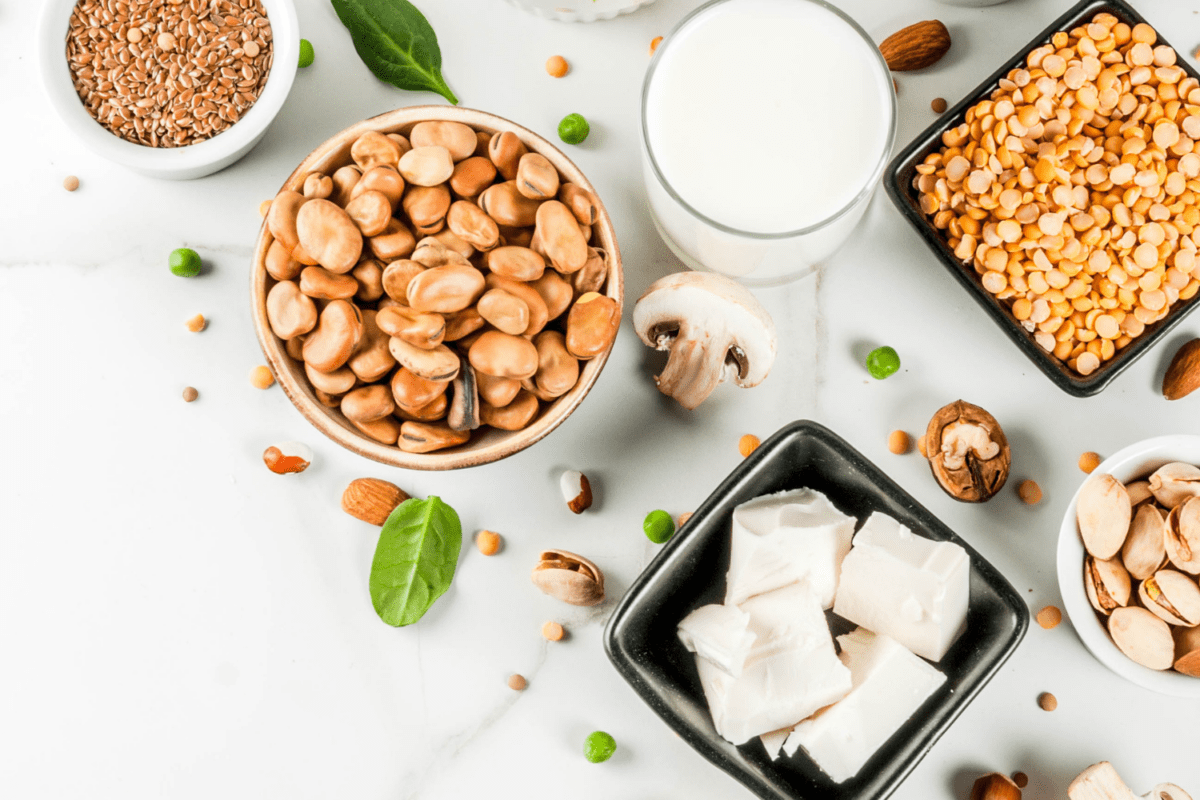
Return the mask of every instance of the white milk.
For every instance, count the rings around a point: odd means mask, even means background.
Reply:
[[[861,215],[885,162],[894,132],[894,100],[890,78],[875,47],[838,14],[810,0],[724,0],[703,8],[664,42],[646,83],[643,109],[646,179],[653,216],[668,243],[687,264],[738,276],[752,283],[775,283],[805,274],[840,246]],[[652,155],[662,180],[648,159]]]

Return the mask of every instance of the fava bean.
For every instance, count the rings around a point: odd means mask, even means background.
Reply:
[[[330,201],[322,199],[313,199],[303,204],[297,215],[296,227],[300,243],[309,254],[316,258],[319,264],[334,273],[347,273],[357,264],[363,248],[363,236],[345,210]]]
[[[401,158],[400,148],[397,143],[378,131],[369,131],[359,136],[351,146],[351,157],[359,168],[365,172],[373,167],[383,165],[396,167]]]
[[[532,288],[541,296],[547,307],[549,319],[556,319],[566,312],[575,296],[572,286],[557,272],[550,271],[531,283]]]
[[[441,315],[434,313],[423,313],[411,308],[393,307],[378,311],[377,323],[382,331],[389,335],[398,337],[413,345],[427,350],[436,348],[442,343],[446,330],[446,323]]]
[[[521,389],[521,382],[513,379],[487,375],[480,373],[476,373],[477,389],[481,400],[497,408],[506,406],[513,401]]]
[[[470,366],[466,364],[452,382],[452,396],[447,413],[446,421],[450,428],[457,431],[469,431],[477,429],[480,425],[479,412],[479,402],[475,372]]]
[[[493,134],[489,132],[480,130],[476,132],[476,137],[477,143],[473,155],[478,156],[487,157],[489,145],[492,138]]]
[[[390,200],[381,192],[370,190],[358,194],[345,208],[346,213],[359,230],[362,236],[369,237],[383,233],[386,229],[392,215],[392,208]]]
[[[573,183],[562,183],[558,193],[558,199],[571,210],[578,222],[582,225],[594,225],[598,218],[598,201],[592,192]]]
[[[520,159],[529,151],[517,135],[509,131],[495,133],[489,142],[488,153],[489,157],[503,178],[507,181],[513,181],[517,175]]]
[[[484,293],[477,303],[477,310],[481,317],[502,332],[514,335],[520,335],[527,329],[529,322],[529,310],[525,302],[513,295],[500,289],[493,289]]]
[[[405,153],[412,149],[412,145],[409,139],[403,135],[395,133],[387,133],[386,137],[396,143],[399,148],[401,156]]]
[[[355,373],[346,366],[327,373],[315,369],[307,362],[304,366],[306,376],[315,388],[322,391],[331,396],[343,394],[353,388],[358,380]]]
[[[460,162],[473,155],[477,145],[477,138],[474,130],[466,124],[450,121],[423,121],[416,124],[410,131],[409,138],[414,148],[429,146],[441,146],[449,152],[454,162]]]
[[[597,248],[589,247],[589,256],[583,267],[578,272],[571,274],[571,283],[575,293],[580,295],[590,292],[599,292],[603,286],[607,277],[608,267],[606,254]]]
[[[545,156],[537,153],[528,153],[520,158],[517,174],[515,180],[517,190],[525,197],[537,200],[547,200],[555,197],[559,189],[560,183],[557,170]]]
[[[291,280],[298,277],[304,266],[294,259],[290,251],[280,240],[276,239],[271,243],[266,254],[264,264],[269,275],[279,281]]]
[[[544,331],[535,337],[533,341],[538,354],[538,368],[534,378],[535,385],[542,393],[552,398],[560,396],[575,386],[579,378],[580,368],[578,360],[569,353],[566,347],[564,335],[557,331]]]
[[[323,199],[327,198],[332,194],[333,188],[333,184],[331,178],[320,173],[310,173],[304,181],[302,193],[305,197]]]
[[[352,421],[363,422],[371,422],[392,414],[395,406],[389,387],[379,384],[368,385],[349,391],[341,400],[340,407],[343,414]]]
[[[458,200],[451,205],[446,219],[448,227],[463,240],[480,250],[490,250],[499,243],[499,230],[496,222],[473,203],[467,200]]]
[[[452,264],[471,266],[470,261],[454,249],[450,248],[440,239],[436,236],[423,237],[418,243],[411,258],[426,267],[434,267]]]
[[[317,259],[307,252],[301,244],[297,244],[292,250],[292,258],[303,266],[316,266],[320,264]]]
[[[410,186],[402,198],[402,206],[405,213],[417,228],[427,228],[443,221],[451,204],[450,192],[444,184],[430,187],[420,186]]]
[[[523,333],[527,336],[532,336],[541,331],[548,322],[550,318],[546,304],[539,293],[529,284],[492,273],[486,276],[486,288],[491,289],[501,289],[521,299],[528,307],[530,320],[528,328]]]
[[[348,367],[359,379],[369,383],[380,380],[397,364],[389,349],[390,335],[382,330],[377,323],[378,312],[372,309],[362,310],[364,332],[357,349],[347,362]]]
[[[358,421],[353,419],[349,420],[354,427],[373,439],[383,444],[390,445],[395,445],[401,433],[402,423],[390,416],[386,416],[379,419],[367,422]]]
[[[301,292],[299,286],[294,281],[287,280],[278,282],[268,293],[266,303],[268,321],[275,335],[284,340],[288,340],[311,331],[318,324],[318,312],[312,300]]]
[[[403,304],[408,305],[407,289],[412,279],[425,271],[425,267],[414,261],[406,259],[391,262],[384,270],[382,276],[382,284],[384,292],[391,298]]]
[[[484,264],[492,272],[505,277],[520,281],[532,281],[541,277],[545,269],[545,259],[537,253],[526,247],[505,245],[489,251],[484,255]]]
[[[423,147],[415,147],[399,159],[399,172],[408,183],[420,186],[433,186],[447,182],[453,173],[454,165],[450,152],[443,146],[427,146]]]
[[[388,199],[392,212],[398,208],[405,189],[405,183],[402,177],[394,167],[381,165],[368,169],[349,191],[348,201],[341,205],[348,206],[356,198],[365,192],[374,191],[380,192]]]
[[[395,414],[404,421],[431,422],[443,419],[448,412],[449,402],[448,394],[442,393],[436,397],[430,403],[417,409],[411,410],[399,407]]]
[[[536,347],[528,339],[498,331],[485,331],[470,347],[468,357],[471,365],[480,373],[517,380],[533,377],[538,370],[538,353]]]
[[[471,305],[483,294],[486,285],[484,275],[472,266],[451,263],[427,270],[413,278],[406,289],[410,305],[420,311],[447,313],[460,311]]]
[[[387,227],[383,233],[369,238],[368,242],[371,252],[382,261],[389,262],[409,256],[413,251],[417,239],[405,225],[394,217],[389,220]]]
[[[355,350],[363,334],[362,317],[357,307],[345,300],[332,300],[320,313],[316,328],[306,337],[302,351],[305,362],[323,372],[331,372],[344,365]]]
[[[459,196],[465,198],[473,198],[493,183],[497,172],[495,166],[487,157],[473,156],[456,164],[454,171],[449,180],[449,187]]]
[[[298,193],[284,189],[273,200],[267,215],[267,226],[273,237],[289,250],[294,249],[299,242],[297,230],[297,217],[300,210],[309,199]]]
[[[443,382],[452,380],[460,371],[460,358],[454,352],[444,345],[439,345],[431,349],[425,349],[412,344],[398,337],[392,336],[389,343],[390,352],[397,361],[412,373],[427,380]]]
[[[475,307],[469,307],[461,311],[452,313],[445,316],[446,322],[446,329],[444,341],[451,342],[459,341],[482,328],[486,323]]]
[[[556,199],[541,204],[536,214],[536,224],[535,237],[539,238],[551,265],[560,273],[569,274],[581,270],[589,256],[587,242],[580,230],[578,222],[568,207]]]
[[[533,229],[529,227],[512,227],[500,225],[500,233],[506,245],[518,246],[522,247],[529,248],[532,240],[533,233]]]
[[[299,287],[302,293],[316,299],[328,300],[341,299],[349,299],[357,293],[359,288],[358,283],[352,275],[341,275],[333,273],[319,266],[304,267],[300,275]]]
[[[535,224],[538,209],[542,203],[538,200],[533,200],[524,196],[517,191],[515,181],[494,184],[479,194],[477,202],[480,208],[499,225],[513,227],[527,227]]]
[[[402,424],[398,444],[403,451],[415,453],[427,453],[466,443],[470,437],[470,431],[456,431],[442,423],[426,423],[406,421]]]
[[[618,303],[612,298],[592,292],[581,296],[575,303],[568,315],[566,341],[568,351],[578,359],[587,360],[602,354],[610,347],[616,335],[620,322],[620,311]]]
[[[351,272],[359,287],[355,296],[358,300],[369,303],[378,300],[384,293],[382,282],[383,267],[377,259],[367,258],[360,261]]]
[[[314,395],[321,404],[329,408],[338,408],[340,405],[340,396],[330,394],[318,388],[314,388]]]
[[[502,407],[496,407],[482,401],[480,405],[480,414],[481,422],[501,430],[510,431],[521,430],[530,424],[538,412],[539,402],[536,396],[525,390],[521,390],[511,402]]]
[[[433,381],[421,377],[401,366],[392,377],[390,384],[393,397],[398,407],[411,413],[419,410],[427,406],[445,393],[449,385],[449,381]]]
[[[346,165],[336,170],[332,176],[333,192],[328,199],[343,207],[352,199],[354,190],[363,177],[363,172],[353,165]]]
[[[471,245],[460,238],[452,231],[447,228],[431,237],[438,241],[446,248],[466,260],[475,254],[475,248]]]
[[[302,348],[304,337],[302,334],[286,340],[285,345],[285,350],[290,357],[298,361],[302,361]]]

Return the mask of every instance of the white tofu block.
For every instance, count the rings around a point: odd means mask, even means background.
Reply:
[[[889,637],[875,634],[861,628],[837,639],[843,650],[839,657],[852,673],[853,688],[846,697],[796,726],[784,745],[785,751],[790,757],[801,747],[833,781],[840,783],[856,775],[873,754],[895,733],[946,680],[943,674]]]
[[[824,608],[832,607],[842,562],[850,548],[856,520],[837,510],[824,494],[811,489],[800,489],[760,497],[738,506],[733,513],[730,569],[728,570],[726,604],[737,605],[756,595],[801,581],[809,583]]]
[[[768,755],[772,761],[777,760],[781,754],[781,750],[792,729],[788,728],[784,728],[779,730],[763,734],[759,737]]]
[[[750,615],[735,606],[711,604],[699,608],[690,613],[678,626],[677,635],[687,649],[708,660],[725,672],[734,677],[740,675],[756,635],[749,629]]]
[[[940,660],[965,629],[969,600],[969,557],[963,548],[954,543],[933,541],[917,535],[888,515],[876,512],[870,516],[854,538],[854,545],[843,564],[833,611],[842,617],[875,633],[890,636],[916,654],[935,662]]]
[[[704,658],[697,658],[697,665],[716,729],[721,736],[735,744],[741,744],[756,736],[794,725],[820,708],[836,701],[849,692],[852,684],[849,671],[837,658],[827,623],[819,603],[806,584],[794,584],[748,600],[741,609],[750,615],[750,629],[757,636],[740,676],[735,678]]]

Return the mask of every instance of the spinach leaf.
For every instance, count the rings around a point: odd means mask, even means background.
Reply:
[[[432,496],[424,500],[409,499],[392,511],[382,528],[372,564],[369,582],[369,588],[374,608],[382,620],[390,625],[399,627],[417,622],[452,583],[461,547],[462,530],[459,518],[455,511],[438,497]]]
[[[441,75],[441,56],[436,34],[422,13],[407,0],[331,0],[334,10],[351,35],[357,53],[374,75],[381,80],[402,89],[413,91],[426,90],[436,92],[455,105],[459,102]]]

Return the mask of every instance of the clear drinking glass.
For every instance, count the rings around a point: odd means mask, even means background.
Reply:
[[[867,207],[890,156],[896,133],[896,99],[888,67],[875,44],[856,22],[839,9],[821,0],[788,0],[820,7],[832,13],[868,45],[868,58],[887,86],[883,94],[882,124],[886,126],[885,144],[879,152],[865,155],[875,161],[868,178],[849,201],[833,209],[816,223],[779,233],[763,233],[739,229],[704,214],[683,198],[665,177],[653,148],[647,114],[657,71],[681,33],[711,9],[740,0],[711,0],[684,18],[663,41],[650,64],[643,85],[641,114],[643,171],[652,221],[670,248],[689,268],[726,274],[748,285],[765,286],[786,283],[807,276],[846,241]],[[813,77],[817,80],[837,79],[831,68],[830,74]],[[821,191],[822,187],[798,187],[802,191]],[[770,76],[754,75],[755,80],[770,80]],[[704,169],[705,164],[697,163],[695,169]],[[716,97],[711,102],[720,103],[722,98]]]

